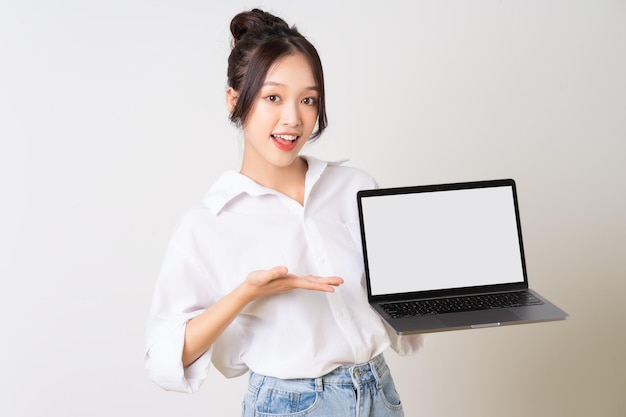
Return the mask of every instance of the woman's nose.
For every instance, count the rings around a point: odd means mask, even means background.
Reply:
[[[283,105],[282,114],[282,124],[290,126],[298,126],[301,122],[299,109],[298,108],[298,103],[288,102]]]

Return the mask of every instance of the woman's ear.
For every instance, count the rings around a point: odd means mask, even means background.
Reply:
[[[229,87],[226,92],[226,101],[228,112],[232,114],[235,108],[239,94],[231,87]]]

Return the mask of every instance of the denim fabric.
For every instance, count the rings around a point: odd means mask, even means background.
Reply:
[[[242,417],[269,417],[273,416],[294,417],[404,417],[402,405],[383,355],[379,355],[367,363],[353,366],[342,366],[321,377],[312,379],[294,379],[286,380],[264,376],[250,371],[248,391],[244,397]]]

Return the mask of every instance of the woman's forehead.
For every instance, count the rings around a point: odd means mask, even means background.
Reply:
[[[305,89],[318,89],[318,87],[310,64],[304,55],[300,54],[294,54],[281,57],[272,64],[267,73],[264,81],[263,86],[293,86],[297,85]]]

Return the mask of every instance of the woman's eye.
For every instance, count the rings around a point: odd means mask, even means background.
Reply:
[[[303,105],[304,104],[309,105],[314,105],[316,103],[316,99],[312,97],[308,97],[302,100]]]
[[[266,98],[267,101],[274,103],[280,101],[280,98],[276,95],[268,95]]]

